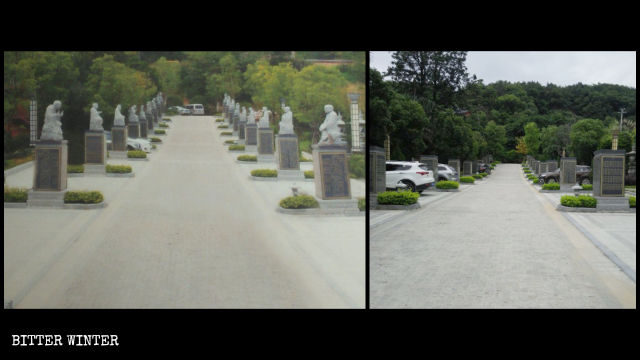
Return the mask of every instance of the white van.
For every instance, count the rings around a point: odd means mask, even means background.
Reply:
[[[202,104],[188,104],[190,105],[186,105],[185,108],[189,109],[192,115],[204,115],[204,108]]]

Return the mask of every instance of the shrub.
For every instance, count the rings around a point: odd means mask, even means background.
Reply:
[[[144,151],[140,150],[131,150],[127,152],[127,157],[130,158],[146,158],[147,156],[147,155]]]
[[[629,199],[629,204],[631,208],[635,208],[636,206],[636,198],[635,196],[631,196]]]
[[[416,203],[420,195],[418,193],[409,191],[398,191],[400,192],[392,191],[387,191],[379,193],[377,198],[379,204],[388,205],[410,205]]]
[[[460,182],[463,183],[474,183],[475,179],[473,177],[469,176],[462,176],[464,177],[460,177]]]
[[[255,155],[239,155],[237,158],[237,160],[242,161],[257,161],[257,156]]]
[[[566,195],[561,197],[561,205],[569,207],[576,207],[595,208],[598,200],[590,196],[584,195],[576,196]]]
[[[349,158],[349,170],[352,175],[356,178],[365,178],[365,164],[364,155],[360,154],[352,154]]]
[[[170,122],[173,121],[169,118],[164,118],[161,120]]]
[[[226,132],[221,132],[220,134],[221,136],[228,135],[232,135],[232,132],[224,131]]]
[[[219,125],[218,128],[221,129],[225,129],[229,128],[229,126],[225,124],[221,124],[223,125]]]
[[[594,208],[596,207],[597,201],[595,198],[587,195],[579,195],[577,197],[580,203],[580,207]]]
[[[593,190],[593,185],[591,184],[584,184],[583,186],[582,184],[582,189],[585,190]]]
[[[107,164],[105,169],[107,173],[131,173],[132,171],[132,167],[128,165],[113,165]]]
[[[163,123],[159,123],[159,127],[164,128],[168,128],[169,126],[167,124]]]
[[[64,198],[64,203],[73,203],[94,204],[99,203],[104,201],[104,198],[101,192],[97,191],[66,191]]]
[[[527,176],[528,179],[533,181],[536,182],[538,181],[538,179],[536,175],[531,174]]]
[[[458,189],[459,187],[459,183],[455,181],[438,181],[436,184],[436,188],[441,189]]]
[[[245,150],[245,146],[243,145],[230,145],[229,148],[230,151],[235,150]]]
[[[366,202],[365,198],[358,198],[358,207],[360,211],[364,211],[366,208]]]
[[[233,140],[229,139],[231,140],[227,140],[223,143],[228,144],[234,144],[235,142],[235,140]]]
[[[492,165],[490,167],[491,170],[495,169],[495,167],[496,166]]]
[[[543,184],[542,189],[543,190],[560,190],[560,184],[558,183],[546,183],[548,184]]]
[[[26,202],[28,197],[28,190],[23,188],[11,188],[5,185],[4,190],[4,202],[16,202],[20,203],[22,202]]]
[[[279,204],[281,208],[290,209],[316,208],[320,206],[317,201],[313,196],[307,195],[301,195],[297,196],[293,196],[287,197],[281,200]]]
[[[530,174],[532,172],[529,170],[524,170],[525,175],[526,174]]]
[[[561,205],[568,207],[579,207],[580,202],[579,201],[576,196],[566,195],[561,197]]]
[[[474,179],[478,179],[482,178],[482,175],[478,174],[473,174],[471,175]]]
[[[311,162],[312,160],[313,159],[309,159],[301,155],[299,161],[302,162]]]
[[[309,171],[304,171],[304,174],[305,178],[309,179],[313,179],[314,177],[314,171],[312,170],[307,170]]]
[[[162,142],[162,140],[160,138],[156,137],[151,137],[150,140],[152,143],[155,142]]]
[[[69,164],[67,167],[67,173],[84,173],[84,166],[82,165],[73,165]]]
[[[158,147],[154,144],[151,144],[152,148],[152,149],[156,149]]]
[[[483,177],[489,176],[488,175],[488,174],[484,172],[478,174],[481,175]]]
[[[224,119],[220,118],[221,119],[216,119],[215,122],[224,122]]]
[[[166,131],[161,129],[156,129],[158,130],[154,130],[154,134],[166,134]]]
[[[256,169],[251,171],[251,175],[255,177],[276,177],[277,175],[277,170],[269,169]]]

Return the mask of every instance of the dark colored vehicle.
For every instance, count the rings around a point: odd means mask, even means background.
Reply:
[[[576,179],[578,184],[582,185],[591,183],[589,176],[591,172],[591,167],[587,165],[576,165]],[[558,168],[552,172],[548,172],[544,173],[539,176],[539,184],[558,182],[560,181],[560,168]]]
[[[490,165],[482,163],[479,163],[478,166],[478,173],[490,173]]]

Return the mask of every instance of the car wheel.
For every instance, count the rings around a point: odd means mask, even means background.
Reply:
[[[402,180],[401,182],[406,185],[407,185],[411,192],[416,192],[416,187],[414,183],[410,181],[406,180]]]

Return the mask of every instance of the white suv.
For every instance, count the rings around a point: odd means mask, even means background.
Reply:
[[[414,192],[420,192],[434,185],[435,182],[433,169],[429,169],[426,164],[417,162],[395,161],[386,161],[386,188],[390,189],[407,188]]]

